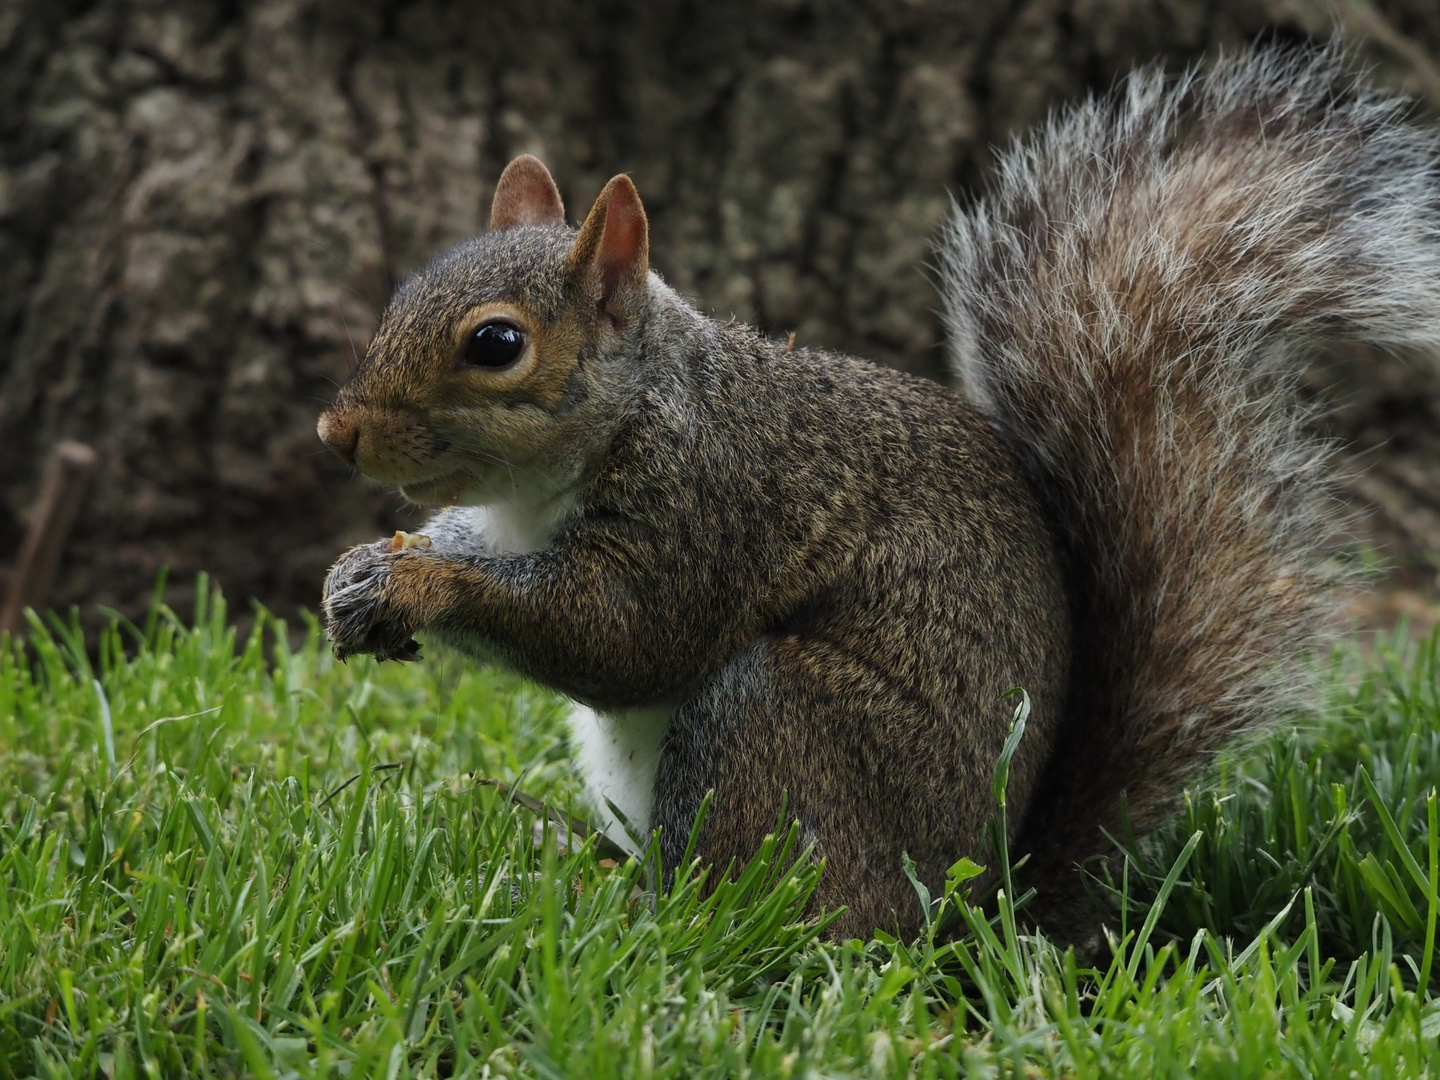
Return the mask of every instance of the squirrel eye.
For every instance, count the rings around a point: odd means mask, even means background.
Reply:
[[[467,365],[490,368],[500,368],[508,365],[518,358],[525,346],[525,338],[520,329],[507,322],[492,322],[481,326],[468,342],[464,354],[464,361]]]

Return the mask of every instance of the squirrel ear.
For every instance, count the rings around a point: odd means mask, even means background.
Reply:
[[[491,231],[529,225],[559,224],[564,222],[564,211],[561,196],[549,171],[536,157],[526,154],[514,158],[501,174],[492,203],[490,222]]]
[[[615,294],[626,285],[643,283],[648,271],[648,222],[636,188],[628,176],[621,174],[612,178],[601,192],[582,226],[569,260],[572,272],[581,272],[593,266],[601,285],[600,306],[614,317],[620,314],[611,306]]]

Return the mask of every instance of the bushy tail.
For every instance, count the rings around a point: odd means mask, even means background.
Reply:
[[[1035,483],[1065,541],[1074,590],[1076,665],[1067,731],[1020,835],[1042,893],[1080,858],[1108,849],[1100,830],[1118,826],[1122,788],[1136,828],[1155,825],[1190,772],[1222,741],[1293,705],[1285,666],[1311,646],[1327,614],[1327,589],[1317,566],[1327,524],[1323,449],[1303,436],[1291,394],[1297,349],[1339,334],[1397,346],[1440,343],[1440,185],[1436,136],[1403,123],[1404,105],[1352,85],[1340,49],[1267,48],[1220,60],[1206,72],[1167,81],[1157,69],[1135,73],[1111,97],[1069,110],[1002,156],[995,192],[972,210],[957,210],[939,245],[954,372],[971,401],[986,412]]]

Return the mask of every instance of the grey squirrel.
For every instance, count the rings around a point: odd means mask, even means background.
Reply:
[[[847,908],[837,933],[916,932],[924,918],[901,853],[933,891],[958,857],[978,852],[993,809],[989,781],[1021,686],[1033,708],[1009,777],[1010,839],[1039,924],[1073,936],[1086,922],[1077,862],[1107,851],[1124,812],[1137,832],[1153,829],[1209,752],[1293,704],[1293,662],[1312,646],[1331,599],[1319,562],[1328,519],[1322,448],[1302,435],[1290,388],[1305,344],[1340,333],[1398,346],[1440,343],[1440,176],[1435,135],[1404,123],[1404,105],[1351,84],[1340,49],[1255,48],[1174,80],[1141,69],[1109,96],[1070,108],[1001,154],[992,192],[954,214],[937,242],[955,388],[705,318],[648,269],[648,223],[634,185],[622,174],[608,183],[576,233],[548,171],[532,156],[512,160],[494,193],[490,231],[446,252],[399,287],[364,358],[319,422],[320,438],[349,464],[439,512],[422,529],[433,545],[392,551],[387,540],[349,550],[330,571],[322,607],[335,654],[414,659],[420,631],[571,696],[573,749],[593,797],[660,835],[667,866],[681,856],[703,797],[715,792],[697,854],[721,868],[754,852],[785,805],[827,863],[814,902]]]

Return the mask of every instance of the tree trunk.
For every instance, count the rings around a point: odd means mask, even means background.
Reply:
[[[395,495],[353,475],[318,444],[314,419],[365,347],[392,286],[442,248],[482,228],[495,178],[514,153],[535,152],[552,168],[574,219],[613,172],[630,172],[651,212],[654,266],[712,312],[927,373],[939,371],[941,337],[926,268],[930,237],[950,198],[983,184],[993,144],[1039,121],[1053,105],[1106,87],[1138,61],[1182,63],[1268,30],[1287,36],[1326,36],[1333,8],[1320,0],[1215,0],[1200,6],[1169,0],[951,0],[947,2],[541,2],[498,4],[179,0],[0,0],[0,551],[17,552],[49,449],[62,437],[90,443],[101,455],[50,601],[142,611],[160,566],[171,567],[170,601],[185,604],[196,570],[210,570],[234,600],[250,596],[282,612],[316,604],[324,569],[342,548],[416,521]],[[1369,471],[1350,488],[1375,508],[1375,536],[1402,560],[1440,550],[1440,392],[1432,368],[1350,357],[1317,375],[1316,386],[1350,400],[1336,430],[1360,439]],[[1341,16],[1381,80],[1440,108],[1440,19],[1431,0],[1396,0],[1379,8],[1349,2]]]

